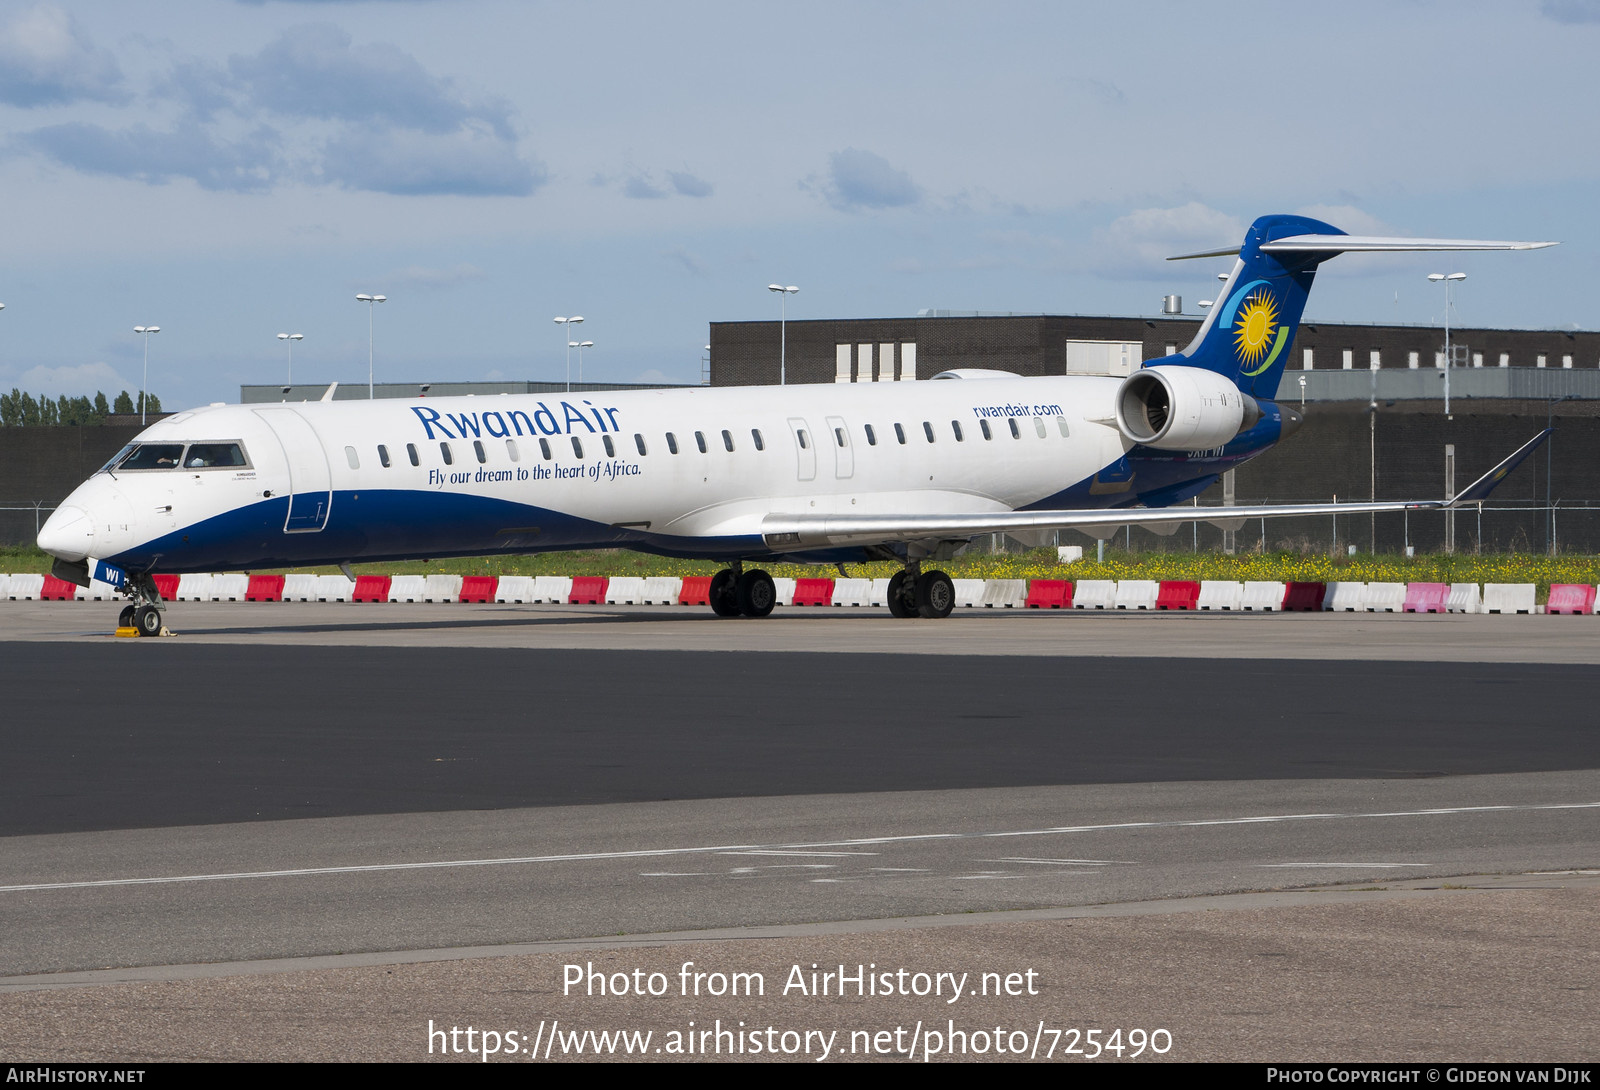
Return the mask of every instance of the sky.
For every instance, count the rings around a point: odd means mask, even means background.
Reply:
[[[566,373],[565,330],[551,318],[581,314],[588,380],[698,382],[710,322],[777,318],[773,281],[801,288],[787,303],[791,319],[910,316],[925,308],[1022,313],[1155,314],[1165,294],[1210,299],[1223,261],[1165,262],[1167,255],[1235,243],[1258,214],[1309,213],[1352,233],[1561,241],[1553,250],[1454,256],[1342,257],[1324,267],[1310,300],[1308,320],[1441,323],[1444,298],[1427,273],[1463,271],[1451,325],[1594,328],[1600,321],[1600,140],[1595,139],[1600,0],[1340,4],[1188,3],[568,3],[492,0],[192,0],[0,4],[0,386],[51,395],[138,390],[149,324],[149,385],[167,408],[238,399],[240,383],[281,383],[288,363],[280,332],[297,332],[294,381],[365,383],[370,339],[378,381],[558,380]],[[371,309],[356,293],[388,296]]]

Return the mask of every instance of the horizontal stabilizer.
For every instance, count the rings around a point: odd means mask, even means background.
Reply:
[[[1495,250],[1529,250],[1550,247],[1559,243],[1546,241],[1525,241],[1442,239],[1346,235],[1342,234],[1302,234],[1262,243],[1257,247],[1263,253],[1321,253],[1330,255],[1346,252],[1490,251]],[[1233,246],[1206,251],[1173,256],[1169,260],[1237,256],[1241,247]]]

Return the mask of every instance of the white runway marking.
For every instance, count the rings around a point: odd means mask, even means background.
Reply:
[[[1393,863],[1329,862],[1299,862],[1293,863],[1258,864],[1254,866],[1261,868],[1342,868],[1365,869],[1388,868],[1423,867],[1434,865],[1429,863]]]
[[[713,854],[771,852],[799,854],[810,850],[890,844],[1072,834],[1144,829],[1191,828],[1231,825],[1347,820],[1388,819],[1477,814],[1600,809],[1600,802],[1579,803],[1496,805],[1362,813],[1320,813],[1062,826],[1027,830],[911,834],[792,844],[726,844],[705,846],[419,862],[359,864],[269,870],[0,885],[0,893],[101,888],[197,882],[248,880],[457,868],[634,859]]]

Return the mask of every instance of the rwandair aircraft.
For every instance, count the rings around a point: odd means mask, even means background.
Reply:
[[[354,563],[611,547],[727,562],[711,583],[711,606],[719,617],[765,617],[777,598],[762,562],[897,562],[887,601],[894,617],[944,618],[955,604],[952,579],[931,565],[980,535],[1065,528],[1157,527],[1202,517],[1193,507],[1171,510],[1294,432],[1303,418],[1274,400],[1317,267],[1343,252],[1535,249],[1554,243],[1355,237],[1314,219],[1276,214],[1255,220],[1241,245],[1182,257],[1236,256],[1225,290],[1184,352],[1152,360],[1127,378],[1080,376],[1027,378],[1003,372],[958,368],[915,383],[687,389],[608,393],[214,406],[177,413],[150,426],[68,497],[37,534],[58,576],[88,586],[91,576],[120,587],[130,600],[122,618],[147,636],[160,633],[164,606],[154,574]],[[1452,500],[1230,507],[1217,520],[1442,508],[1477,502],[1545,439],[1541,433]]]

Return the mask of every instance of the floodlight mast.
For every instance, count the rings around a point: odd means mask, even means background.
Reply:
[[[571,392],[571,348],[577,343],[570,339],[573,334],[571,328],[573,324],[578,324],[584,321],[583,316],[576,316],[568,317],[556,316],[553,322],[563,325],[563,338],[566,348],[566,391]]]
[[[135,326],[133,331],[144,336],[144,356],[143,375],[141,385],[140,405],[141,427],[146,423],[146,407],[148,399],[148,335],[161,332],[159,326]]]
[[[386,302],[386,296],[379,294],[367,294],[363,293],[356,296],[356,300],[367,302],[369,306],[369,400],[375,398],[373,375],[373,321],[372,314],[375,304]]]
[[[305,339],[301,333],[278,333],[277,339],[285,341],[288,347],[288,369],[286,375],[286,387],[292,387],[292,351],[294,342]]]
[[[767,289],[772,292],[779,293],[782,304],[780,312],[780,385],[786,385],[786,302],[788,295],[797,293],[799,288],[793,285],[769,284]]]

